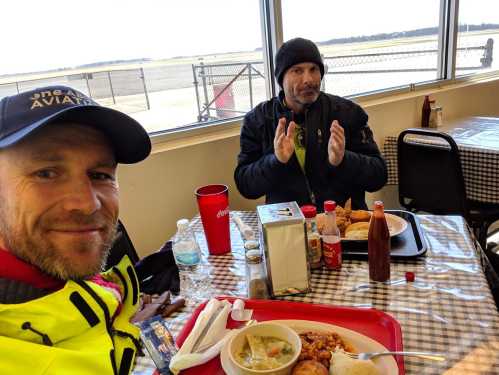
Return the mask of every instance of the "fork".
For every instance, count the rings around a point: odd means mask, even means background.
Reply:
[[[438,361],[445,361],[445,356],[439,353],[421,352],[396,351],[387,351],[385,352],[358,353],[345,352],[350,358],[362,360],[368,360],[379,356],[390,355],[397,355],[414,356],[422,358],[427,359]]]

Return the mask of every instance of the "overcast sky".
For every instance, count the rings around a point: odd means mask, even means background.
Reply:
[[[75,66],[95,62],[121,59],[148,58],[153,59],[223,52],[252,50],[261,46],[259,0],[183,0],[179,1],[155,0],[88,0],[77,3],[65,0],[36,1],[32,0],[16,0],[3,4],[0,31],[2,38],[2,52],[0,60],[0,75]],[[376,0],[282,0],[284,32],[285,40],[299,35],[318,41],[347,36],[368,35],[385,32],[402,31],[438,25],[439,0]],[[461,21],[472,24],[489,23],[499,23],[499,0],[460,0]]]

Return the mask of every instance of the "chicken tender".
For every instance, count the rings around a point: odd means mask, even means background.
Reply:
[[[305,360],[297,363],[292,372],[291,375],[329,375],[328,369],[324,365],[317,361],[311,360]]]
[[[372,214],[368,211],[364,210],[353,210],[350,215],[350,219],[352,223],[361,222],[366,222],[370,221],[371,215]]]

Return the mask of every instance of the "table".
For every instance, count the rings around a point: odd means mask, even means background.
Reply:
[[[411,357],[404,357],[406,374],[499,374],[499,317],[480,263],[480,250],[475,247],[465,222],[460,216],[445,216],[423,215],[419,217],[424,230],[429,249],[426,256],[415,260],[392,261],[390,285],[370,283],[368,279],[368,263],[362,260],[344,260],[341,271],[313,270],[311,283],[313,291],[304,296],[294,296],[280,298],[285,300],[368,308],[373,307],[388,313],[398,320],[402,328],[404,349],[411,351],[432,351],[446,353],[448,359],[444,362],[427,361]],[[246,296],[245,270],[243,242],[235,224],[231,223],[232,254],[208,257],[206,265],[211,271],[214,295]],[[187,309],[166,320],[174,335],[178,334],[192,311]],[[134,375],[152,374],[154,365],[150,359],[143,357],[138,360]],[[200,220],[197,216],[191,223],[204,253],[208,254]],[[239,212],[243,221],[257,230],[256,212]],[[404,276],[408,270],[416,274],[415,282],[407,283]]]
[[[478,202],[499,204],[499,118],[491,117],[467,117],[447,124],[434,130],[445,132],[452,136],[459,148],[467,197]],[[397,156],[397,136],[387,136],[384,141],[383,152],[388,168],[388,184],[398,185]]]

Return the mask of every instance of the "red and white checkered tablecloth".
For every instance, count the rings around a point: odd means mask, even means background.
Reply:
[[[425,257],[413,260],[393,261],[391,267],[391,281],[388,286],[369,282],[367,261],[361,260],[345,260],[340,271],[316,270],[312,272],[312,292],[304,296],[282,297],[286,300],[358,307],[373,307],[389,313],[401,324],[404,349],[410,351],[430,351],[446,353],[447,359],[443,362],[429,361],[411,357],[404,357],[406,374],[451,374],[455,375],[490,374],[499,374],[499,317],[480,263],[480,255],[473,243],[462,217],[425,215],[419,217],[428,245],[428,251]],[[206,265],[210,270],[214,287],[213,296],[222,295],[247,297],[243,242],[235,225],[231,223],[232,253],[221,256],[210,256]],[[193,310],[186,309],[166,320],[174,336],[178,334]],[[134,374],[153,374],[155,365],[148,357],[140,357],[134,370]],[[203,250],[207,254],[206,244],[198,216],[191,222]],[[255,212],[240,212],[241,219],[257,230],[257,218]],[[404,276],[408,270],[416,274],[415,282],[407,283]]]

